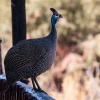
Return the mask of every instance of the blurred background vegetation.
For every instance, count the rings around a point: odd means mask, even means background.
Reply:
[[[50,25],[50,18],[52,14],[53,13],[49,10],[52,6],[53,7],[63,15],[63,19],[59,20],[58,24],[57,25],[58,39],[57,52],[57,56],[55,61],[50,71],[47,72],[38,77],[39,82],[45,91],[52,96],[58,100],[100,100],[100,1],[98,0],[44,0],[26,0],[26,7],[27,29],[27,39],[32,38],[36,38],[41,37],[47,35],[50,31],[51,26]],[[2,46],[2,58],[4,61],[4,57],[9,48],[12,46],[12,40],[11,11],[11,1],[9,0],[0,0],[0,37],[3,41]]]

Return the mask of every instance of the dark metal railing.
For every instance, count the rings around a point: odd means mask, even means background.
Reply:
[[[34,99],[34,97],[32,97],[32,95],[30,95],[31,94],[25,91],[25,88],[24,87],[23,88],[21,84],[16,83],[15,84],[9,87],[9,89],[7,89],[7,84],[6,84],[6,81],[5,78],[2,78],[2,75],[0,79],[0,100],[36,100],[36,99]],[[29,88],[28,86],[27,88]],[[3,76],[4,77],[4,76]]]
[[[23,83],[19,81],[14,84],[8,88],[7,87],[6,78],[4,74],[0,75],[0,100],[55,100],[47,94],[46,94],[42,92],[37,92],[31,89],[33,88],[29,86],[28,85]]]

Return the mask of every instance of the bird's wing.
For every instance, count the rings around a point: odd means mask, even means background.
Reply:
[[[25,41],[20,42],[16,45],[10,49],[5,57],[4,63],[5,65],[5,70],[10,71],[12,71],[18,69],[23,68],[27,66],[30,66],[35,65],[36,62],[38,62],[38,60],[42,58],[44,54],[45,55],[47,51],[47,50],[45,46],[42,42],[43,41],[38,42],[40,41],[33,41],[29,40],[27,41],[23,42]]]

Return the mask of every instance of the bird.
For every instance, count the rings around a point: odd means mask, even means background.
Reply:
[[[56,56],[56,52],[57,38],[56,24],[59,19],[62,18],[63,18],[63,16],[57,12],[54,8],[50,8],[50,9],[52,12],[53,13],[51,17],[51,28],[50,33],[46,36],[40,38],[32,39],[28,39],[19,41],[18,43],[9,49],[5,56],[4,61],[5,70],[7,82],[8,87],[9,86],[15,83],[15,82],[25,78],[31,78],[34,90],[42,91],[42,90],[37,80],[36,81],[37,76],[38,76],[46,71],[50,69],[50,68],[53,63]]]

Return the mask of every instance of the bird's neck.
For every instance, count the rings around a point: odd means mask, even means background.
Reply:
[[[53,26],[51,27],[51,31],[49,35],[52,39],[56,39],[57,37],[57,33],[56,28],[57,27]]]
[[[56,22],[54,18],[53,17],[52,15],[51,20],[51,31],[49,35],[49,36],[51,40],[55,41],[57,38],[56,25],[55,27],[56,23]]]

